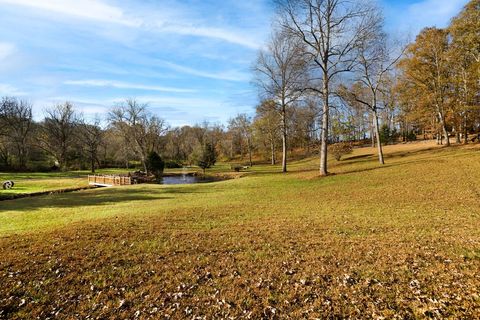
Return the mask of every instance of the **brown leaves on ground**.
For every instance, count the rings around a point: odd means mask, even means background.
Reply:
[[[46,229],[0,237],[0,318],[23,319],[284,319],[446,319],[480,319],[480,212],[479,191],[480,165],[478,147],[423,150],[421,145],[386,147],[387,165],[380,168],[370,156],[371,150],[356,150],[354,155],[334,168],[337,175],[319,179],[308,179],[316,174],[316,160],[314,171],[308,169],[309,161],[290,166],[298,172],[284,176],[260,171],[246,177],[214,185],[193,186],[165,194],[173,189],[135,187],[119,190],[106,190],[89,200],[89,193],[76,201],[73,194],[48,199],[50,205],[74,221]],[[90,221],[84,212],[110,210],[112,215]],[[33,215],[39,212],[52,219],[50,210],[29,206],[33,212],[8,213],[17,218],[19,214]],[[146,196],[135,202],[122,193],[134,192]],[[18,219],[13,221],[21,232],[25,229]],[[70,207],[59,205],[68,202]]]
[[[474,318],[480,316],[480,255],[457,255],[450,251],[451,244],[460,241],[446,237],[439,239],[418,239],[414,243],[396,238],[394,230],[386,231],[393,237],[387,238],[371,230],[364,230],[368,236],[357,239],[326,230],[320,226],[293,219],[286,224],[273,224],[269,220],[222,230],[200,231],[170,228],[167,223],[148,219],[134,222],[111,221],[107,224],[94,224],[41,236],[14,237],[1,239],[0,277],[3,283],[0,289],[0,316],[4,318],[99,318],[176,318],[202,319],[221,318],[397,318]]]

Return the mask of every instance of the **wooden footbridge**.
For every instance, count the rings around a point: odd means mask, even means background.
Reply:
[[[127,176],[105,175],[89,175],[88,177],[88,181],[89,185],[92,185],[106,187],[116,186],[131,185],[132,183],[132,178]]]

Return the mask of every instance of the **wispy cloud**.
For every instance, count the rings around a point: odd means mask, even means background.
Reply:
[[[1,83],[0,84],[0,96],[22,96],[27,95],[27,93],[9,84]]]
[[[0,43],[0,61],[2,61],[4,60],[13,54],[15,54],[14,53],[16,49],[15,45],[11,43],[1,42]]]
[[[171,108],[180,109],[191,112],[196,113],[216,112],[226,104],[220,99],[213,98],[191,97],[180,97],[164,96],[147,95],[143,96],[137,96],[136,99],[143,102],[148,103],[151,107],[160,108]],[[124,101],[124,98],[111,99],[110,102],[113,105],[120,102]]]
[[[97,21],[115,23],[133,27],[140,26],[140,22],[133,19],[129,18],[124,14],[123,10],[118,7],[109,5],[101,1],[91,0],[40,0],[0,0],[0,3],[28,7],[65,15],[73,16],[78,18],[95,20]]]
[[[233,70],[224,71],[220,72],[210,72],[199,70],[170,62],[165,61],[161,61],[160,65],[164,66],[174,71],[195,76],[219,80],[234,81],[238,81],[242,82],[250,80],[250,75],[239,71]]]
[[[53,13],[71,16],[82,19],[118,24],[129,27],[140,28],[153,32],[202,37],[215,39],[239,45],[252,49],[256,49],[260,47],[260,41],[246,32],[241,30],[234,30],[227,27],[219,27],[205,26],[202,22],[198,20],[180,13],[168,15],[154,15],[152,16],[144,15],[133,12],[127,15],[121,7],[110,5],[99,0],[20,0],[0,0],[0,4],[6,4],[27,7]],[[162,11],[161,7],[158,11]]]
[[[248,90],[251,77],[248,67],[269,29],[270,17],[273,12],[270,0],[219,0],[209,1],[187,0],[138,1],[134,0],[0,0],[0,11],[5,13],[0,21],[0,93],[31,99],[37,117],[42,117],[42,109],[52,104],[71,100],[84,114],[106,113],[119,97],[135,97],[143,102],[150,103],[151,110],[171,123],[182,124],[200,122],[204,119],[227,119],[237,112],[240,104],[242,109],[254,105],[250,96],[245,103],[245,94],[240,96],[236,92]],[[32,38],[32,29],[36,36]]]
[[[401,33],[410,32],[412,37],[417,34],[422,28],[429,26],[434,26],[442,28],[447,26],[452,17],[455,16],[468,1],[469,0],[426,0],[416,1],[409,4],[405,4],[399,1],[390,1],[382,0],[386,2],[387,16],[387,21],[391,32]],[[406,14],[399,14],[399,12],[403,12]]]
[[[459,11],[466,2],[466,0],[426,0],[412,4],[409,8],[409,12],[415,20],[424,24],[429,25],[437,25],[441,27],[448,23],[452,16],[458,13]]]
[[[223,28],[207,27],[191,25],[183,24],[177,24],[166,26],[162,25],[156,25],[156,30],[161,32],[174,33],[181,35],[186,35],[203,37],[212,38],[235,44],[243,46],[252,49],[256,49],[260,48],[261,44],[259,40],[248,36],[242,32],[230,30]]]
[[[107,80],[91,79],[86,80],[70,80],[64,81],[64,84],[69,85],[79,86],[100,87],[108,87],[122,89],[144,90],[147,91],[169,92],[172,93],[193,93],[197,90],[190,89],[178,88],[158,86],[147,85],[131,83],[116,81]]]

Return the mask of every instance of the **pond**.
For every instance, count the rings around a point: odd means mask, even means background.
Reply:
[[[165,176],[160,179],[158,183],[161,184],[168,185],[185,184],[206,183],[210,182],[214,182],[215,180],[211,178],[205,178],[191,175],[183,174],[181,175],[177,175]]]

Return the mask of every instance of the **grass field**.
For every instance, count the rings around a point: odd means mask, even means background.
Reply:
[[[29,173],[0,173],[0,182],[8,180],[13,180],[15,183],[15,188],[8,190],[0,190],[0,200],[3,198],[8,198],[13,195],[27,194],[77,188],[88,187],[87,177],[90,171],[70,171],[68,172]],[[113,174],[121,172],[124,173],[126,169],[104,169],[97,172],[100,174]]]
[[[278,167],[257,166],[241,178],[206,184],[173,186],[145,185],[101,189],[0,202],[0,318],[106,318],[171,319],[254,318],[317,318],[416,319],[431,318],[480,319],[480,146],[440,148],[430,142],[385,147],[387,165],[378,165],[372,148],[358,149],[341,162],[331,161],[331,177],[317,177],[318,158],[293,162],[287,175],[282,175]]]

